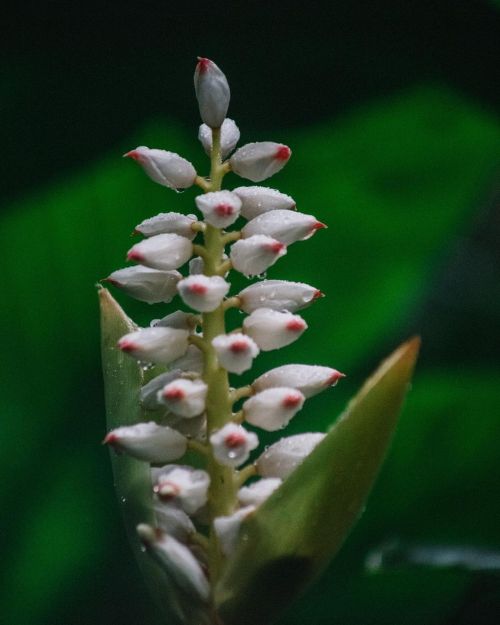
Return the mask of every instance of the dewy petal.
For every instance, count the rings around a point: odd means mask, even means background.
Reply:
[[[259,182],[273,175],[282,169],[289,159],[291,155],[290,148],[282,144],[268,142],[258,142],[246,144],[237,150],[232,156],[229,161],[232,169],[237,175],[255,182]]]
[[[159,402],[157,396],[159,391],[166,385],[181,376],[183,372],[179,369],[174,369],[161,374],[155,377],[142,387],[140,393],[140,401],[142,406],[147,410],[157,410],[160,408],[164,407],[164,404]]]
[[[189,331],[172,328],[154,327],[142,329],[124,336],[118,341],[118,346],[121,350],[135,358],[144,362],[151,362],[159,364],[169,364],[183,355],[187,351]]]
[[[158,392],[158,400],[164,403],[170,411],[182,417],[189,418],[195,417],[201,414],[205,409],[205,403],[208,386],[201,380],[192,380],[179,378],[168,383]]]
[[[259,351],[258,347],[252,339],[240,333],[219,335],[212,340],[212,344],[216,352],[220,365],[230,372],[240,374],[251,368],[254,358],[258,355]]]
[[[331,386],[335,386],[340,379],[346,376],[338,371],[329,367],[321,367],[318,365],[282,365],[258,377],[252,385],[255,391],[260,392],[267,388],[272,388],[278,386],[289,386],[298,390],[307,398],[317,394]]]
[[[205,222],[219,229],[226,228],[234,223],[237,219],[239,215],[241,206],[241,201],[239,197],[230,191],[224,190],[212,192],[197,196],[195,200],[198,209],[203,213]]]
[[[256,235],[243,240],[239,240],[232,245],[230,255],[233,268],[247,276],[255,276],[263,273],[271,266],[282,256],[286,254],[286,246],[277,240],[265,235]]]
[[[268,431],[275,431],[284,428],[294,416],[303,406],[305,399],[304,395],[299,391],[293,388],[287,387],[277,387],[264,390],[250,397],[243,405],[243,411],[245,420],[249,423]]]
[[[238,496],[238,500],[242,506],[259,506],[282,484],[282,480],[278,478],[263,478],[247,486],[240,488],[237,495]]]
[[[258,439],[256,434],[248,431],[241,426],[233,423],[228,423],[210,436],[210,441],[215,458],[219,463],[227,466],[236,467],[241,465],[248,459],[250,452],[258,446]]]
[[[158,470],[154,473],[153,489],[159,499],[165,503],[176,503],[189,515],[193,515],[207,503],[208,493],[208,489],[210,482],[209,474],[203,470],[197,470],[189,466],[168,465]]]
[[[320,433],[305,433],[283,438],[269,447],[259,458],[256,463],[258,474],[264,477],[268,478],[272,477],[284,479],[303,461],[324,438],[326,434]]]
[[[119,452],[124,452],[137,459],[152,463],[164,463],[179,459],[186,452],[187,444],[187,439],[178,432],[167,426],[160,426],[153,422],[149,422],[118,428],[109,432],[103,442],[112,446]]]
[[[243,239],[254,235],[263,234],[270,236],[287,245],[289,245],[297,241],[306,239],[313,235],[317,230],[326,227],[323,223],[319,222],[314,216],[288,210],[274,210],[259,215],[246,224],[242,230]]]
[[[166,572],[188,596],[204,602],[208,600],[210,592],[209,583],[200,565],[189,549],[174,538],[157,529],[141,523],[137,528],[138,534],[146,549],[151,555]]]
[[[190,240],[177,234],[172,233],[168,234],[159,234],[143,240],[132,247],[127,254],[127,259],[135,261],[141,264],[155,269],[166,270],[177,269],[189,260],[193,252],[193,246]]]
[[[218,307],[229,290],[230,286],[221,276],[207,276],[200,274],[196,275],[192,275],[182,280],[177,284],[178,292],[185,303],[192,308],[200,312],[210,312],[214,310]]]
[[[221,136],[220,140],[221,146],[221,156],[224,159],[233,151],[240,138],[240,132],[236,124],[232,119],[226,118],[223,122],[221,128]],[[212,148],[212,129],[205,124],[200,125],[198,137],[206,153],[210,156]]]
[[[180,273],[176,271],[166,271],[149,268],[140,265],[121,269],[110,274],[106,281],[124,291],[126,294],[139,300],[150,304],[163,302],[164,303],[169,303],[177,293],[177,283],[182,277]]]
[[[238,296],[241,302],[241,307],[245,312],[250,313],[259,308],[269,308],[274,310],[294,312],[306,307],[316,299],[323,295],[320,291],[309,285],[302,283],[279,280],[265,280],[251,285],[240,292]]]
[[[159,149],[151,149],[145,146],[141,146],[123,155],[132,158],[142,166],[146,174],[154,181],[164,186],[174,189],[182,189],[187,188],[193,185],[197,174],[192,164],[182,157],[175,153]]]
[[[285,210],[295,210],[296,204],[293,198],[277,190],[271,188],[259,186],[241,186],[232,191],[239,196],[242,202],[241,215],[248,220],[252,220],[259,215],[267,212],[280,209]]]
[[[211,128],[220,128],[226,116],[230,99],[230,89],[225,75],[215,63],[208,59],[199,57],[194,76],[194,83],[195,91],[199,106],[200,114],[202,121]]]
[[[150,325],[153,327],[169,327],[171,328],[187,330],[191,332],[196,328],[198,321],[195,315],[181,311],[176,311],[160,319],[153,320]]]
[[[233,553],[237,545],[242,522],[256,510],[255,506],[250,505],[240,509],[231,515],[218,517],[214,519],[214,529],[217,536],[222,553],[228,558]]]
[[[147,237],[154,236],[160,234],[177,234],[192,240],[195,238],[196,234],[192,227],[197,222],[196,215],[184,215],[180,213],[172,212],[161,213],[151,218],[145,220],[136,226],[135,231]]]
[[[262,351],[267,351],[281,348],[297,340],[307,328],[307,324],[299,315],[295,315],[289,312],[282,312],[266,308],[258,308],[251,313],[243,322],[243,330],[245,334],[252,337]]]

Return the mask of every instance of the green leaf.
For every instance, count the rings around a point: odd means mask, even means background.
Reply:
[[[413,372],[420,342],[417,338],[404,344],[391,355],[365,384],[324,440],[242,528],[240,544],[217,588],[216,598],[224,625],[269,624],[313,578],[320,573],[340,547],[352,525],[363,510],[364,503],[381,465],[393,433],[401,406]]]

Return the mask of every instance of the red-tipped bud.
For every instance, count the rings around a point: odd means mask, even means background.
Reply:
[[[230,257],[233,268],[247,276],[252,276],[262,274],[282,256],[286,254],[286,246],[280,242],[266,235],[256,235],[243,240],[238,240],[231,248]]]
[[[252,396],[243,405],[243,411],[245,420],[249,423],[262,428],[268,431],[275,431],[286,426],[293,417],[303,406],[305,399],[304,395],[298,390],[288,387],[276,387],[267,389]]]
[[[230,99],[230,91],[227,79],[224,74],[214,62],[208,59],[199,57],[194,76],[194,83],[195,91],[199,106],[200,114],[203,122],[211,128],[220,128],[226,116]]]
[[[259,182],[273,175],[282,169],[291,155],[291,150],[286,146],[272,142],[258,142],[247,144],[238,149],[233,155],[230,160],[231,169],[237,174],[254,182]]]
[[[229,191],[226,190],[222,191],[212,192],[197,196],[195,200],[198,209],[203,213],[205,222],[217,228],[225,228],[233,224],[240,215],[241,201],[237,195]]]
[[[193,245],[190,240],[177,234],[159,234],[143,240],[132,247],[127,254],[127,259],[134,261],[155,269],[166,270],[176,269],[188,261],[192,255]]]
[[[146,174],[154,181],[164,186],[174,189],[182,189],[187,188],[193,185],[197,174],[192,164],[182,157],[175,153],[157,149],[151,149],[145,146],[141,146],[127,153],[123,156],[131,158],[140,164],[143,168]]]
[[[210,441],[214,455],[219,463],[229,466],[236,467],[245,462],[248,458],[251,450],[255,449],[258,445],[258,439],[256,434],[248,431],[241,426],[233,423],[229,423],[222,428],[214,433],[210,437]]]
[[[241,307],[245,312],[250,313],[259,308],[269,308],[274,310],[294,312],[308,306],[316,297],[317,289],[306,284],[279,280],[263,280],[263,281],[253,284],[240,292],[239,297],[241,301]]]
[[[317,229],[325,227],[322,223],[318,222],[314,216],[288,210],[278,209],[260,214],[249,222],[242,230],[242,237],[250,237],[257,234],[265,234],[274,238],[287,245],[289,245],[297,241],[307,239],[311,237]]]
[[[212,344],[217,354],[221,366],[231,372],[240,374],[251,368],[253,360],[259,353],[259,349],[253,340],[248,336],[239,333],[220,335],[212,339]]]
[[[266,308],[258,308],[251,313],[243,322],[243,330],[245,334],[252,337],[262,351],[268,351],[274,349],[278,349],[290,344],[299,338],[308,327],[305,321],[299,315],[295,315],[289,312],[282,312]]]
[[[182,277],[180,273],[176,271],[165,271],[153,269],[142,266],[135,266],[121,269],[114,272],[106,279],[107,282],[121,289],[133,298],[152,304],[162,302],[169,303],[177,293],[177,283]]]
[[[284,386],[288,386],[298,390],[307,398],[317,394],[330,386],[334,386],[341,378],[345,376],[334,369],[328,367],[312,365],[306,365],[291,364],[281,366],[271,370],[257,378],[252,385],[255,391],[259,392],[266,389]]]
[[[187,418],[191,418],[201,414],[205,409],[205,403],[207,391],[207,385],[201,380],[178,379],[169,383],[159,392],[158,399],[164,403],[172,413]]]
[[[177,286],[180,296],[187,305],[200,312],[210,312],[214,310],[218,307],[229,290],[230,286],[221,276],[213,276],[209,277],[202,274],[196,274],[187,277],[179,282]]]

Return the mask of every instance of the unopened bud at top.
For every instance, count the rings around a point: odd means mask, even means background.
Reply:
[[[127,259],[155,269],[170,270],[179,268],[190,259],[193,249],[193,245],[190,240],[177,234],[159,234],[143,240],[132,247],[127,254]]]
[[[273,175],[282,169],[288,161],[291,155],[290,148],[282,144],[271,142],[257,142],[247,144],[238,149],[232,156],[229,161],[232,169],[237,175],[255,182],[259,182]]]
[[[263,273],[271,266],[282,256],[286,254],[286,246],[281,242],[269,236],[261,234],[244,239],[239,240],[233,244],[231,248],[230,257],[233,268],[247,276],[255,276]]]
[[[139,300],[150,304],[163,302],[168,304],[177,293],[177,283],[182,277],[180,273],[176,271],[166,271],[154,269],[143,266],[134,266],[125,268],[112,272],[105,281],[123,290],[126,294]]]
[[[284,438],[272,445],[260,456],[256,462],[258,474],[267,478],[278,478],[285,479],[313,450],[324,438],[326,434],[320,433],[305,433]]]
[[[335,386],[339,380],[346,376],[335,369],[328,367],[313,365],[288,364],[275,368],[265,373],[255,380],[252,386],[258,392],[269,388],[287,386],[297,389],[307,398],[317,394],[322,391],[332,386]]]
[[[125,335],[118,341],[118,346],[122,351],[143,362],[152,362],[158,364],[169,364],[180,357],[187,351],[189,332],[185,330],[163,327],[153,327],[139,330]]]
[[[194,76],[194,84],[196,96],[198,101],[201,119],[205,124],[211,128],[220,128],[226,116],[229,105],[230,97],[230,89],[225,75],[214,62],[206,58],[199,57]]]
[[[248,220],[253,219],[263,213],[274,210],[295,210],[296,204],[294,199],[287,195],[277,190],[271,188],[259,186],[241,186],[232,191],[239,196],[242,202],[241,215]]]
[[[233,423],[228,423],[222,428],[211,435],[210,440],[214,456],[220,464],[235,467],[239,466],[247,460],[251,451],[258,446],[258,438],[256,434],[248,431],[241,426]]]
[[[235,333],[231,334],[225,334],[219,335],[212,340],[212,344],[216,352],[220,365],[230,372],[240,374],[251,368],[254,358],[258,355],[259,351],[258,347],[251,338],[240,333]]]
[[[187,238],[191,240],[195,238],[196,234],[192,227],[197,221],[196,215],[184,215],[180,213],[172,212],[161,213],[151,218],[145,220],[136,226],[135,231],[147,237],[154,236],[160,234],[173,233]]]
[[[151,149],[145,146],[141,146],[126,153],[124,156],[132,158],[142,166],[146,174],[154,181],[164,186],[174,189],[184,189],[192,186],[197,175],[196,171],[191,163],[179,155],[175,153],[159,149]]]
[[[304,395],[296,389],[284,386],[266,389],[250,397],[243,405],[243,411],[245,420],[249,423],[268,431],[275,431],[286,426],[289,422],[302,407],[304,403],[305,399]]]
[[[235,149],[240,137],[240,132],[235,122],[231,119],[226,118],[223,122],[221,128],[221,135],[220,139],[221,151],[221,156],[223,160]],[[212,131],[210,127],[205,124],[200,125],[198,137],[206,153],[210,156],[212,149]]]
[[[249,237],[259,234],[265,234],[274,238],[287,245],[289,245],[297,241],[306,239],[313,235],[318,229],[325,228],[325,224],[318,221],[314,216],[288,210],[274,210],[262,214],[256,217],[246,224],[242,230],[242,237]]]
[[[263,280],[263,281],[253,284],[241,291],[238,296],[241,302],[240,306],[245,312],[250,313],[259,308],[268,308],[273,310],[294,312],[306,307],[316,299],[324,295],[319,290],[306,284],[281,280]]]
[[[245,334],[252,337],[262,351],[267,351],[281,348],[297,340],[308,327],[306,322],[299,315],[295,315],[289,312],[283,312],[274,310],[267,308],[258,308],[251,313],[243,322],[243,330]]]
[[[206,276],[202,274],[194,274],[180,281],[177,286],[179,294],[185,303],[192,308],[200,312],[210,312],[214,310],[218,307],[229,290],[230,286],[221,276]]]
[[[196,197],[195,200],[198,209],[203,213],[205,222],[217,228],[225,228],[233,224],[237,219],[240,213],[241,201],[239,197],[230,191],[224,190],[222,191],[210,192]]]
[[[103,443],[110,445],[119,452],[124,452],[137,459],[151,463],[164,463],[179,459],[185,454],[187,447],[187,439],[177,431],[167,426],[161,426],[153,422],[149,422],[118,428],[109,432]]]

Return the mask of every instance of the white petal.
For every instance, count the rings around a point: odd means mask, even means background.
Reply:
[[[193,345],[189,345],[185,354],[171,363],[171,367],[177,369],[181,369],[182,371],[191,372],[202,374],[204,366],[204,359],[203,354],[199,348]]]
[[[212,339],[212,344],[217,354],[218,359],[221,365],[230,372],[240,374],[251,368],[254,358],[258,355],[259,351],[258,347],[251,338],[239,333],[232,333],[234,334],[220,335]]]
[[[255,506],[250,505],[240,509],[232,515],[214,518],[214,529],[218,538],[221,550],[224,555],[228,557],[233,553],[237,545],[242,522],[255,511]]]
[[[151,304],[160,302],[169,303],[177,293],[176,283],[182,278],[180,273],[176,271],[164,271],[150,268],[139,265],[139,266],[128,267],[112,272],[106,281],[121,289],[130,296],[141,301],[146,302]]]
[[[141,405],[147,410],[157,410],[165,405],[158,401],[157,394],[165,385],[181,376],[183,372],[179,369],[174,369],[155,377],[142,387],[140,393],[140,397]]]
[[[225,228],[233,224],[239,216],[241,205],[241,201],[239,197],[230,191],[224,190],[222,191],[210,192],[196,197],[195,201],[198,208],[203,214],[205,222],[217,228]]]
[[[252,386],[258,392],[268,388],[285,386],[285,385],[301,391],[306,398],[313,396],[331,386],[335,386],[339,380],[345,375],[336,370],[328,367],[313,365],[288,364],[278,367],[265,373],[255,380]]]
[[[277,387],[264,390],[250,397],[243,405],[244,417],[247,422],[268,431],[275,431],[286,426],[298,411],[302,408],[305,398],[301,392],[293,388],[287,387]]]
[[[237,174],[254,182],[259,182],[273,175],[282,169],[289,159],[291,155],[291,149],[284,145],[272,142],[257,142],[247,144],[238,149],[232,156],[230,160],[231,169]]]
[[[170,382],[161,389],[158,394],[158,400],[164,403],[171,412],[180,416],[188,418],[194,417],[200,415],[205,409],[205,403],[208,386],[202,380],[190,380],[181,378]]]
[[[210,312],[214,310],[218,307],[229,290],[230,286],[221,276],[208,276],[197,274],[188,277],[180,281],[177,286],[180,296],[187,305],[200,312]]]
[[[224,159],[233,151],[240,138],[240,132],[236,124],[232,119],[226,118],[223,122],[221,128],[221,137],[220,141],[221,145],[221,156]],[[210,156],[212,148],[212,129],[205,124],[202,124],[199,129],[198,137],[206,153]]]
[[[123,155],[132,158],[142,166],[146,174],[154,181],[164,186],[174,189],[180,189],[187,188],[193,185],[196,177],[196,171],[191,163],[177,154],[172,152],[158,149],[151,149],[145,146],[141,146]]]
[[[180,213],[172,212],[161,213],[151,218],[145,220],[135,227],[135,231],[147,237],[153,236],[166,233],[173,233],[187,238],[191,240],[195,238],[196,234],[192,227],[197,221],[196,215],[184,215]]]
[[[191,240],[176,234],[160,234],[143,240],[132,247],[127,254],[127,259],[135,261],[141,264],[155,269],[168,270],[176,269],[188,261],[192,255],[193,251],[193,246]]]
[[[247,223],[241,231],[244,238],[259,234],[265,234],[272,237],[285,244],[289,245],[297,241],[309,238],[319,229],[326,227],[313,216],[289,210],[274,210],[259,215]]]
[[[256,463],[257,469],[260,476],[267,477],[274,477],[285,479],[313,450],[324,438],[326,434],[320,433],[305,433],[284,438],[269,447],[259,458]]]
[[[184,455],[187,447],[187,441],[185,437],[168,426],[160,426],[153,422],[141,423],[132,426],[126,426],[113,430],[106,436],[104,443],[111,445],[119,452],[124,452],[137,459],[152,463],[163,463],[178,459]]]
[[[199,58],[194,77],[194,84],[196,96],[198,101],[201,119],[207,125],[212,128],[219,128],[225,119],[230,99],[230,89],[225,75],[213,61],[205,58]]]
[[[187,542],[191,535],[195,533],[196,529],[189,517],[183,510],[173,505],[168,504],[164,504],[158,501],[154,505],[153,509],[157,526],[159,529],[181,542]]]
[[[241,215],[248,220],[250,220],[265,212],[279,209],[288,210],[295,210],[296,204],[293,198],[277,190],[271,188],[258,186],[243,186],[235,189],[232,191],[242,199]]]
[[[157,327],[142,329],[124,336],[119,340],[118,347],[124,352],[144,362],[151,362],[159,364],[169,364],[173,361],[181,357],[186,351],[188,347],[188,343],[189,331],[171,328]]]
[[[160,319],[154,320],[150,323],[151,327],[168,327],[178,329],[187,330],[191,332],[194,330],[198,322],[196,316],[191,313],[187,313],[182,311],[176,311]]]
[[[241,307],[245,312],[250,313],[256,309],[265,307],[275,310],[288,311],[293,312],[306,307],[316,299],[323,296],[320,291],[306,284],[281,280],[263,280],[263,281],[253,284],[241,291],[238,296],[241,301]]]
[[[243,322],[243,330],[245,334],[252,337],[262,351],[268,351],[274,349],[278,349],[290,344],[299,338],[308,326],[306,322],[300,316],[287,312],[282,312],[266,308],[258,308],[251,313]]]
[[[262,274],[282,256],[286,254],[286,246],[277,240],[265,235],[256,235],[243,240],[239,240],[232,245],[230,255],[233,268],[247,276],[252,276]]]
[[[264,502],[282,483],[282,480],[278,478],[263,478],[247,486],[240,488],[237,495],[239,501],[242,506],[258,506]]]
[[[210,441],[214,455],[218,462],[224,465],[235,467],[239,466],[245,462],[248,458],[251,450],[255,449],[258,445],[258,439],[256,434],[248,431],[241,426],[233,423],[228,423],[222,428],[214,433],[210,437]]]
[[[193,469],[189,466],[168,465],[158,470],[154,475],[154,491],[160,500],[165,503],[169,502],[178,504],[188,515],[192,515],[207,503],[208,493],[208,488],[210,483],[210,479],[209,475],[206,471]]]

